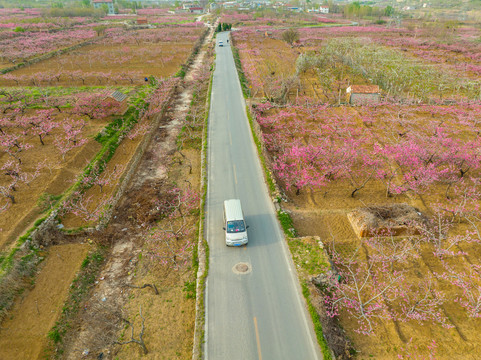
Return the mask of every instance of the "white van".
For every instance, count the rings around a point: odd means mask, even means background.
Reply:
[[[239,246],[244,245],[248,243],[247,229],[248,227],[245,223],[240,201],[239,199],[224,200],[224,225],[226,245],[229,246]]]
[[[219,42],[219,47],[223,47],[223,42],[221,39]]]

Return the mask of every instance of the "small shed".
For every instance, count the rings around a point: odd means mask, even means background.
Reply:
[[[378,85],[351,85],[346,89],[346,93],[347,101],[352,105],[358,105],[367,104],[378,103],[380,99],[380,90]]]
[[[204,12],[204,8],[202,7],[192,7],[189,9],[190,13],[199,14],[203,14]]]
[[[328,14],[329,12],[329,6],[321,5],[319,8],[319,12],[324,14]]]
[[[123,102],[128,96],[117,90],[116,90],[109,94],[109,98],[110,97],[114,99],[119,102]]]
[[[143,25],[148,24],[148,22],[147,17],[137,17],[137,25]]]

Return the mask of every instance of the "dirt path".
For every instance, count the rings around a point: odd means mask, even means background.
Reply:
[[[67,244],[63,245],[57,245],[50,248],[44,264],[36,280],[35,287],[23,298],[19,300],[8,318],[3,322],[0,331],[0,359],[4,360],[31,359],[43,358],[42,351],[47,342],[46,335],[55,323],[66,299],[70,285],[88,250],[89,246],[85,244]]]
[[[132,274],[132,270],[135,265],[135,259],[138,254],[139,250],[135,245],[135,241],[121,237],[118,242],[114,245],[107,264],[101,272],[95,291],[83,308],[81,314],[82,319],[80,327],[73,340],[65,358],[74,360],[79,358],[79,353],[85,357],[89,354],[100,354],[104,349],[105,343],[115,336],[115,326],[108,324],[115,313],[116,309],[123,305],[126,289],[123,285],[131,282]],[[118,229],[121,234],[123,229]]]

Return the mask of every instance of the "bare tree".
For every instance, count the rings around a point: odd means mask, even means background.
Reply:
[[[298,33],[297,29],[293,29],[291,28],[282,33],[282,39],[292,46],[293,43],[299,40],[299,31]]]
[[[159,295],[159,292],[155,284],[146,283],[141,286],[138,286],[130,284],[125,284],[126,287],[134,288],[139,289],[143,289],[149,287],[153,289],[156,295]]]
[[[131,327],[131,336],[130,340],[122,342],[118,341],[113,342],[116,344],[123,345],[131,343],[135,343],[140,345],[142,348],[145,356],[148,352],[148,351],[143,339],[144,332],[145,328],[144,323],[145,323],[145,319],[142,314],[142,310],[140,305],[139,314],[142,320],[141,323],[141,327],[138,339],[135,339],[134,334],[134,327],[133,323],[123,317],[122,319],[125,323]]]

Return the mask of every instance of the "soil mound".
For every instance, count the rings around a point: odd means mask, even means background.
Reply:
[[[384,233],[397,236],[401,235],[418,234],[417,226],[426,221],[426,217],[416,208],[404,203],[397,204],[373,205],[357,209],[347,214],[347,216],[354,230],[358,237],[368,237],[378,235]]]

